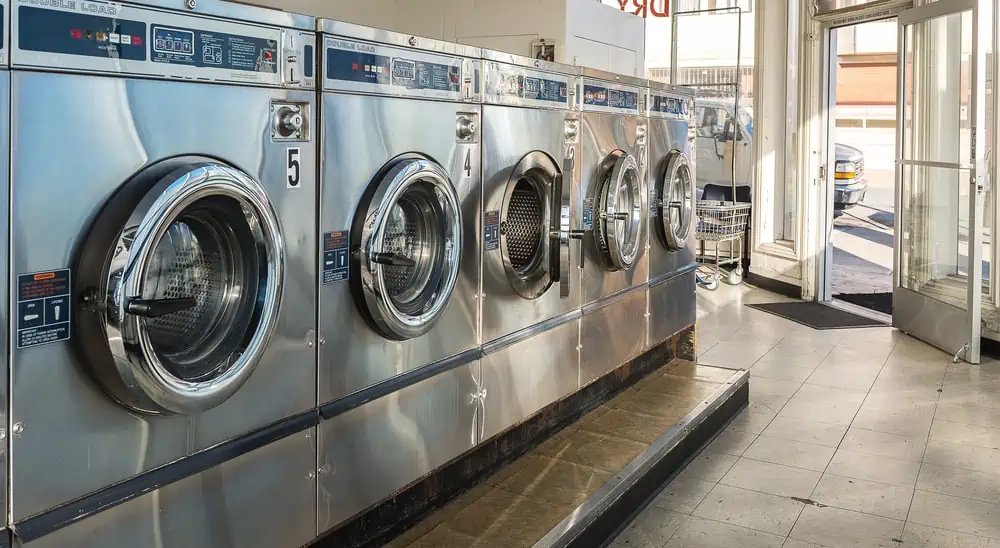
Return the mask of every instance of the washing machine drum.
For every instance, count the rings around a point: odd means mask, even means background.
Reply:
[[[656,206],[660,237],[670,251],[676,251],[685,247],[693,224],[695,183],[688,157],[682,153],[674,151],[668,157],[661,175],[657,182],[659,199]]]
[[[410,156],[393,161],[376,176],[360,202],[351,234],[353,254],[350,279],[359,311],[373,329],[386,339],[400,341],[418,337],[428,332],[445,312],[459,275],[462,246],[462,218],[459,197],[447,173],[440,165],[426,158]]]
[[[629,270],[641,256],[644,224],[643,186],[636,161],[632,155],[617,151],[606,159],[601,169],[602,175],[599,182],[595,187],[595,194],[592,199],[595,219],[594,238],[606,267],[613,271]]]
[[[135,410],[151,413],[198,413],[219,405],[233,395],[251,375],[266,348],[277,319],[283,280],[283,244],[277,218],[261,185],[246,174],[222,163],[198,161],[168,161],[135,177],[106,205],[89,233],[78,266],[82,321],[77,322],[85,358],[108,393]]]

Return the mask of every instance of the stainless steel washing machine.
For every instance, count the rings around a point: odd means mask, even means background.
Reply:
[[[696,220],[695,207],[695,158],[693,153],[693,137],[694,94],[691,90],[650,81],[646,105],[649,119],[647,128],[649,168],[647,172],[647,185],[649,192],[649,278],[647,347],[660,343],[696,320],[694,237]]]
[[[483,285],[482,323],[484,346],[483,370],[485,391],[484,436],[492,436],[578,388],[578,328],[580,293],[579,247],[571,230],[571,198],[579,183],[579,68],[486,50],[484,54],[483,163]]]
[[[314,537],[314,434],[307,428],[277,436],[271,426],[315,407],[316,157],[314,148],[315,84],[306,60],[315,42],[313,19],[220,2],[165,0],[145,3],[22,2],[12,14],[11,92],[12,118],[10,337],[11,372],[10,515],[19,539],[27,546],[298,546]]]
[[[580,212],[575,225],[584,234],[582,268],[581,385],[584,385],[639,354],[645,347],[646,284],[648,280],[647,227],[648,218],[646,178],[647,147],[644,80],[590,69],[583,69],[581,131],[582,170],[581,183],[574,199],[575,209]]]
[[[319,441],[319,530],[330,529],[474,446],[480,406],[479,390],[480,178],[480,49],[321,19],[322,55],[320,218],[322,265],[319,306],[320,335],[319,396],[323,418]]]

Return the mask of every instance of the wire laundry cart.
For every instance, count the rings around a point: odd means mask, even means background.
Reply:
[[[735,264],[735,268],[727,273],[727,282],[735,286],[741,282],[743,273],[742,264],[745,235],[751,207],[751,203],[700,200],[696,205],[697,224],[695,237],[697,241],[697,262],[710,268],[710,273],[707,278],[700,276],[708,289],[715,289],[722,276],[721,266]]]

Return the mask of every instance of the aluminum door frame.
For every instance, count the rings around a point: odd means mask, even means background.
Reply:
[[[978,152],[985,140],[985,110],[980,107],[985,105],[985,56],[991,36],[981,36],[979,18],[986,0],[950,0],[946,2],[935,2],[901,12],[898,16],[897,105],[897,128],[904,128],[906,91],[906,30],[908,26],[960,13],[972,12],[972,50],[970,58],[974,63],[970,68],[972,94],[969,109],[972,130],[969,162],[951,163],[903,159],[904,130],[896,131],[895,218],[894,231],[898,239],[904,229],[901,211],[903,202],[902,187],[903,173],[907,166],[947,169],[969,172],[969,224],[966,311],[901,286],[902,276],[903,246],[898,240],[894,252],[893,303],[893,326],[908,334],[953,354],[955,361],[961,358],[970,363],[980,363],[981,336],[983,196],[986,172],[985,155]]]

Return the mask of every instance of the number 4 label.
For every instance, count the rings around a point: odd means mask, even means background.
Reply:
[[[300,187],[301,178],[300,147],[288,147],[286,154],[286,172],[287,188],[291,189]]]

